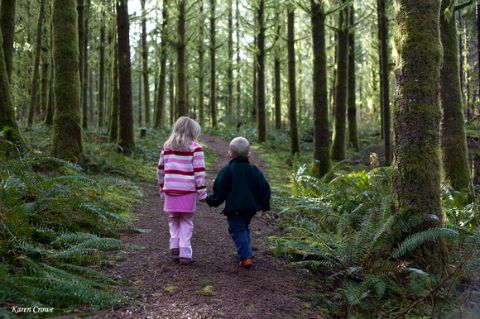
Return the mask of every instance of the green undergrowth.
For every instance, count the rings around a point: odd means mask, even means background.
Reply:
[[[472,303],[464,304],[458,301],[468,299],[468,293],[478,294],[478,288],[468,284],[475,280],[480,266],[480,250],[479,201],[469,200],[471,194],[458,192],[445,185],[442,190],[443,211],[446,221],[444,228],[429,229],[414,233],[413,229],[436,216],[428,215],[423,218],[407,219],[391,213],[391,168],[379,168],[349,172],[335,169],[341,173],[332,173],[321,179],[310,176],[306,165],[301,165],[291,176],[292,183],[289,194],[276,193],[273,200],[282,235],[270,237],[269,241],[274,255],[286,259],[298,267],[305,268],[318,275],[320,280],[316,291],[306,297],[332,316],[340,318],[370,318],[372,313],[377,317],[391,318],[395,317],[420,318],[424,316],[451,315],[461,313],[466,318],[473,318],[480,305]],[[425,243],[441,238],[446,242],[449,252],[449,265],[444,275],[438,276],[429,273],[410,260],[409,256]]]
[[[51,131],[46,127],[38,126],[24,134],[31,147],[31,152],[15,158],[2,158],[0,164],[0,317],[15,317],[11,307],[36,307],[53,308],[53,312],[28,314],[29,317],[57,316],[67,313],[77,313],[88,307],[101,308],[118,306],[127,302],[125,297],[113,292],[111,286],[117,283],[101,273],[101,267],[109,263],[107,252],[126,249],[118,238],[120,229],[137,231],[131,221],[131,207],[143,197],[140,181],[153,183],[156,177],[156,165],[161,144],[166,136],[149,130],[145,139],[137,138],[137,147],[129,157],[121,154],[117,145],[107,143],[104,134],[86,133],[84,137],[87,161],[79,165],[49,156]]]

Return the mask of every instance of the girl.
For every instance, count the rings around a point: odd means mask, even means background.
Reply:
[[[161,197],[165,200],[163,209],[168,215],[168,219],[170,235],[170,250],[172,255],[179,256],[179,264],[192,264],[192,255],[191,240],[193,229],[193,214],[196,208],[196,199],[203,200],[207,197],[205,182],[205,170],[204,153],[202,147],[197,143],[197,139],[200,134],[200,125],[188,117],[183,116],[178,119],[174,125],[170,136],[165,143],[162,149],[157,169],[157,173]]]

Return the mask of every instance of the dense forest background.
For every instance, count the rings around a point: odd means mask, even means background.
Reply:
[[[76,304],[119,305],[124,297],[106,293],[112,281],[87,265],[102,264],[100,254],[121,247],[118,228],[136,229],[129,218],[130,207],[141,198],[143,182],[150,181],[158,149],[177,117],[187,115],[199,121],[204,133],[229,138],[239,135],[247,136],[270,167],[267,173],[275,188],[273,218],[278,218],[282,236],[268,238],[273,254],[312,271],[326,281],[308,299],[330,316],[345,317],[376,312],[387,317],[452,315],[474,317],[478,307],[479,226],[480,128],[480,4],[474,1],[436,0],[414,1],[290,0],[136,0],[47,0],[27,1],[1,0],[0,13],[1,46],[0,53],[0,188],[0,310],[7,315],[10,303],[33,301],[45,305],[58,305],[60,314]],[[67,293],[81,288],[81,297]],[[23,280],[20,286],[14,284],[14,278]],[[92,283],[101,277],[102,285]]]

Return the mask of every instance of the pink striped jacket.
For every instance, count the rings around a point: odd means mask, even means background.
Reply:
[[[193,141],[190,145],[190,151],[183,152],[179,151],[174,151],[162,148],[159,161],[157,168],[157,173],[159,185],[162,193],[169,195],[183,195],[197,192],[199,200],[207,197],[207,193],[205,183],[205,162],[203,148],[197,143]]]

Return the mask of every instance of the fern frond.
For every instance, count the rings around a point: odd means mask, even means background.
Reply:
[[[434,240],[439,238],[450,237],[455,237],[459,235],[457,231],[448,228],[431,228],[424,231],[418,232],[409,236],[401,243],[398,246],[391,254],[391,258],[398,258],[403,256],[408,253],[413,251],[418,248],[426,242]]]

